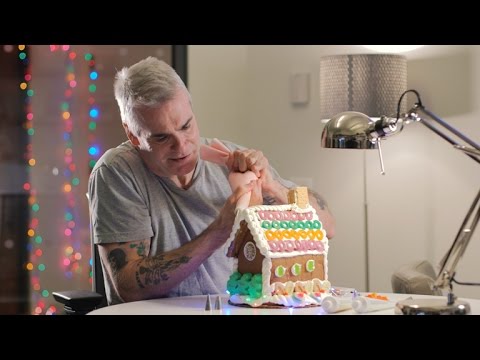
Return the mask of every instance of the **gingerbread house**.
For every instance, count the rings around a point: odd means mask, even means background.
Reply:
[[[289,192],[289,205],[262,205],[252,206],[238,212],[233,229],[227,243],[228,250],[227,255],[236,259],[236,266],[227,284],[227,290],[230,295],[230,302],[234,304],[246,304],[254,307],[263,306],[279,306],[298,307],[321,304],[322,295],[329,289],[327,260],[328,242],[326,234],[314,208],[309,204],[307,187],[297,187]]]

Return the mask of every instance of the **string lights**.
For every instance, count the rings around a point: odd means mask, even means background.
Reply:
[[[60,106],[61,120],[64,126],[63,138],[64,144],[64,170],[63,168],[64,181],[61,189],[65,196],[65,200],[66,206],[64,216],[64,226],[63,230],[64,238],[63,242],[64,254],[63,263],[65,276],[69,279],[73,278],[74,274],[82,274],[82,268],[80,260],[82,259],[81,248],[81,241],[74,235],[77,217],[76,198],[74,188],[81,183],[77,174],[77,168],[74,159],[74,150],[72,133],[74,126],[74,118],[77,119],[72,110],[72,106],[74,91],[77,86],[77,82],[74,62],[77,56],[76,52],[72,50],[69,45],[62,45],[61,50],[66,53],[65,68],[65,83],[64,100]]]
[[[96,63],[94,57],[91,53],[87,53],[84,57],[87,62],[89,69],[89,78],[90,82],[88,86],[89,94],[88,102],[89,106],[89,120],[88,127],[89,131],[88,140],[89,167],[91,171],[96,163],[100,154],[100,149],[98,144],[96,143],[95,132],[100,114],[100,112],[95,100],[94,95],[97,89],[96,83],[98,78],[98,73],[96,70],[95,65]]]
[[[98,73],[96,69],[96,61],[92,53],[86,53],[84,58],[87,63],[89,71],[89,77],[88,75],[89,82],[88,89],[89,93],[88,102],[88,115],[89,119],[88,126],[88,158],[89,174],[96,163],[101,152],[96,140],[95,133],[97,126],[97,122],[100,116],[100,112],[94,96],[97,90],[97,86],[96,85],[98,77]],[[89,262],[90,266],[90,270],[89,279],[91,285],[93,281],[93,260],[91,257]]]
[[[88,116],[86,123],[79,123],[81,109],[73,109],[75,99],[81,97],[75,90],[79,84],[75,70],[75,62],[77,58],[77,54],[70,45],[50,45],[50,51],[65,55],[65,88],[59,108],[61,121],[63,125],[62,139],[58,143],[63,145],[63,180],[60,191],[64,194],[65,206],[61,230],[63,234],[60,245],[63,249],[61,263],[64,275],[68,279],[72,279],[77,275],[85,274],[83,269],[89,269],[89,282],[92,283],[92,259],[88,256],[82,256],[82,248],[85,239],[80,239],[78,225],[80,219],[77,204],[78,196],[84,196],[83,191],[79,194],[80,179],[87,179],[100,154],[100,148],[96,141],[95,132],[100,115],[94,96],[97,89],[96,83],[98,78],[94,56],[90,53],[85,53],[84,58],[88,67],[88,98],[87,102]],[[29,179],[23,186],[24,190],[29,194],[28,202],[31,210],[31,214],[27,234],[29,238],[28,250],[29,255],[29,261],[25,266],[30,275],[32,310],[33,314],[55,314],[57,310],[55,301],[51,296],[51,291],[44,286],[43,276],[47,267],[43,260],[44,250],[43,246],[44,240],[38,231],[40,222],[39,217],[40,205],[37,198],[37,190]],[[24,78],[20,84],[20,88],[24,95],[25,103],[24,107],[25,115],[24,127],[27,132],[29,140],[25,152],[25,158],[27,165],[27,170],[30,174],[33,167],[38,166],[35,156],[38,150],[34,149],[34,137],[35,133],[34,116],[31,103],[34,92],[30,85],[32,77],[30,64],[26,45],[18,45],[18,56],[24,67]],[[88,141],[87,148],[88,156],[79,158],[87,158],[88,164],[78,167],[74,160],[74,148],[72,133],[75,126],[78,131],[84,126],[88,127]],[[55,167],[52,171],[54,175],[59,175],[59,169]],[[49,243],[57,242],[55,238],[49,239]],[[82,264],[90,258],[89,264]],[[89,224],[88,218],[82,222]],[[88,251],[90,254],[90,245],[88,241]],[[75,148],[78,152],[79,144]]]
[[[50,294],[48,290],[42,287],[41,282],[41,275],[46,269],[45,261],[43,259],[44,252],[42,247],[43,239],[38,230],[39,224],[39,219],[38,214],[40,209],[40,205],[37,196],[37,190],[29,180],[23,184],[23,189],[29,194],[28,201],[31,211],[27,233],[29,240],[27,247],[29,254],[29,260],[25,266],[26,270],[30,272],[30,282],[32,289],[32,297],[35,303],[33,310],[33,314],[42,314],[40,313],[52,314],[57,311],[55,305],[47,306],[46,301]],[[31,86],[32,76],[30,62],[28,55],[28,49],[26,45],[18,45],[18,56],[23,66],[24,71],[24,75],[19,87],[23,93],[25,118],[23,126],[28,135],[28,139],[24,155],[27,173],[30,174],[34,166],[36,166],[36,160],[34,154],[34,138],[35,134],[34,119],[34,114],[32,108],[32,99],[35,93]]]

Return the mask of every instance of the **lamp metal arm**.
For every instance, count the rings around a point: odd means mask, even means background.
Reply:
[[[442,260],[441,264],[441,268],[437,277],[434,283],[434,288],[449,288],[455,274],[455,270],[458,263],[465,251],[480,219],[480,190],[476,196],[466,216],[463,221],[454,241],[446,254]]]
[[[417,104],[415,104],[414,109],[418,109],[429,117],[455,135],[474,148],[478,150],[480,150],[480,145],[475,142],[469,138],[461,132],[453,127],[442,119],[430,111],[425,108],[424,106],[420,106]]]
[[[409,112],[407,116],[411,119],[411,117],[415,117],[415,120],[421,122],[425,126],[448,142],[456,148],[462,150],[464,147],[439,128],[433,125],[425,119],[419,116],[418,115],[418,111],[428,116],[427,117],[443,127],[476,150],[480,152],[480,145],[475,142],[430,111],[423,106],[417,103]],[[475,161],[480,164],[480,159],[473,154],[468,152],[468,150],[464,150],[465,154]]]
[[[433,287],[443,289],[448,287],[451,291],[451,284],[455,274],[455,270],[461,257],[462,257],[465,251],[480,219],[480,190],[476,196],[465,217],[452,245],[441,261],[441,267],[438,275],[434,283]],[[411,120],[420,122],[433,132],[437,134],[456,148],[461,150],[472,159],[479,163],[480,145],[475,142],[443,120],[435,114],[428,110],[420,103],[416,103],[412,109],[402,118],[396,120],[401,121]],[[473,149],[466,148],[451,137],[449,133],[454,135],[472,147]],[[446,131],[432,124],[427,120],[431,120],[447,130]],[[420,114],[425,115],[425,118],[420,116]],[[454,301],[453,297],[449,302]]]

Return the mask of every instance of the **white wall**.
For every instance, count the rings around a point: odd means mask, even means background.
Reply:
[[[247,46],[189,46],[188,51],[188,87],[192,94],[193,105],[202,136],[213,137],[241,142],[247,134],[245,124],[250,122],[247,116],[249,112],[245,102],[247,78]]]
[[[369,151],[342,151],[320,148],[320,137],[322,126],[319,119],[319,58],[324,55],[368,52],[357,46],[189,46],[189,80],[197,115],[200,111],[202,129],[208,128],[208,135],[228,138],[248,146],[262,149],[283,176],[310,185],[326,197],[337,220],[337,236],[332,240],[329,258],[329,276],[333,284],[366,290],[366,273],[368,268],[370,291],[391,291],[390,276],[397,267],[412,260],[426,258],[434,263],[439,261],[450,245],[471,202],[478,189],[479,167],[464,155],[453,150],[449,145],[419,124],[412,124],[396,137],[388,139],[383,146],[387,175],[379,175],[378,153]],[[473,138],[480,141],[480,128],[477,121],[480,114],[475,101],[480,91],[480,47],[430,46],[407,54],[409,71],[409,88],[420,90],[425,106]],[[311,80],[309,104],[294,107],[289,98],[289,79],[294,72],[308,72]],[[480,280],[475,254],[479,252],[480,240],[476,233],[457,271],[459,280]],[[238,89],[236,82],[226,81],[226,64],[232,57],[214,55],[241,53],[241,60],[234,56],[235,64],[229,77],[236,79],[243,78]],[[457,295],[480,298],[480,288],[456,286]],[[365,204],[368,204],[368,266],[365,261]],[[230,111],[218,116],[215,111],[219,104],[228,104]]]

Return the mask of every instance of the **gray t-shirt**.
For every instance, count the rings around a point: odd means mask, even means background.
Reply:
[[[96,244],[135,241],[151,238],[149,257],[178,248],[195,238],[211,224],[218,215],[226,200],[232,193],[228,180],[228,171],[226,167],[204,161],[200,159],[194,172],[191,186],[186,190],[178,187],[168,178],[157,176],[149,170],[141,159],[136,149],[128,141],[108,151],[99,159],[90,176],[89,189],[91,220],[91,234]],[[222,247],[214,253],[193,273],[168,293],[167,297],[225,293],[228,278],[232,271],[232,259],[226,257]],[[123,302],[116,292],[102,264],[107,298],[109,305]],[[276,171],[272,168],[272,176],[287,187],[294,187],[294,183],[281,179]],[[231,151],[244,148],[227,141],[222,141]],[[209,143],[211,139],[200,138],[202,143]]]

